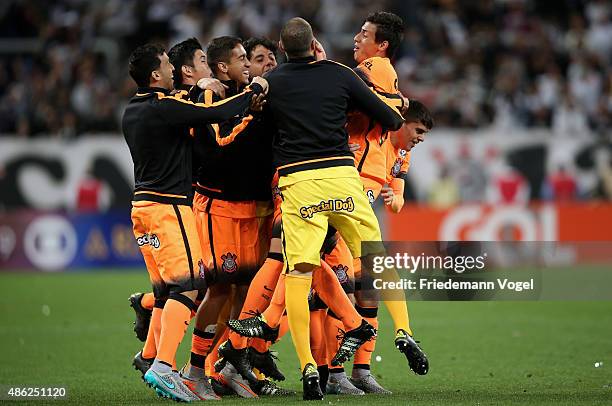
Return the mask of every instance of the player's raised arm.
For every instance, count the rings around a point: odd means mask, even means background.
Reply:
[[[225,121],[237,115],[243,115],[249,107],[253,96],[264,93],[264,87],[259,83],[255,82],[250,85],[241,93],[229,98],[210,104],[200,103],[196,103],[171,96],[159,95],[159,105],[164,118],[171,124],[176,125],[180,125],[195,126],[207,123],[213,123]]]
[[[396,108],[391,107],[372,92],[362,80],[351,70],[347,68],[343,72],[348,85],[351,98],[356,107],[380,123],[384,127],[391,130],[395,130],[399,129],[404,121],[403,117]]]
[[[361,68],[357,67],[353,69],[353,70],[362,81],[367,85],[370,90],[384,102],[391,107],[395,108],[402,113],[407,106],[406,99],[399,91],[395,93],[384,92],[373,83],[365,72]]]

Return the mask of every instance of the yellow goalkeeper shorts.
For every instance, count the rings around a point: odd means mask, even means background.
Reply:
[[[296,264],[304,263],[320,265],[320,251],[328,230],[328,225],[332,226],[341,234],[354,258],[383,252],[382,243],[365,245],[367,252],[362,252],[362,241],[381,242],[381,233],[377,219],[363,190],[363,185],[355,168],[347,166],[334,167],[298,172],[281,177],[279,181],[282,197],[282,240],[286,271],[293,270]]]

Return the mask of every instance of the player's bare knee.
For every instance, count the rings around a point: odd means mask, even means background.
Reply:
[[[269,253],[282,254],[282,246],[281,239],[279,238],[272,238],[270,242],[270,244]]]
[[[193,301],[195,301],[197,297],[198,293],[197,289],[192,291],[188,291],[182,292],[180,294],[187,297],[188,298]]]
[[[303,275],[311,275],[315,267],[315,265],[308,263],[298,263],[300,264],[296,264],[292,270],[290,270],[289,274],[305,276]]]

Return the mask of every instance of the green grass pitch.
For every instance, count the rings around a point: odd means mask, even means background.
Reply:
[[[322,404],[383,405],[467,404],[612,404],[612,302],[415,302],[410,305],[413,328],[430,358],[431,370],[427,376],[417,376],[409,372],[406,361],[393,347],[391,322],[385,311],[381,311],[380,335],[375,353],[383,358],[380,362],[373,361],[373,371],[383,385],[395,393],[391,396],[340,397],[328,395]],[[148,290],[146,272],[108,272],[45,274],[0,274],[0,386],[60,386],[68,389],[68,401],[47,401],[15,402],[19,404],[69,403],[74,404],[168,404],[142,383],[137,372],[131,368],[132,357],[142,346],[132,332],[133,313],[126,300],[131,292]],[[297,360],[289,337],[285,337],[276,347],[280,354],[281,368],[289,378],[283,385],[301,390]],[[290,398],[248,400],[225,398],[224,403],[288,404],[301,402],[301,395]],[[189,334],[179,350],[179,364],[187,359],[190,341]],[[596,368],[595,362],[603,362],[603,366]]]

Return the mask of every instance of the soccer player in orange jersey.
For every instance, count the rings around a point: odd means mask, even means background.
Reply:
[[[361,177],[365,191],[372,205],[380,194],[388,207],[397,212],[403,204],[403,180],[401,176],[409,166],[408,143],[417,144],[433,124],[431,117],[425,108],[426,117],[421,117],[417,120],[407,119],[403,127],[395,135],[387,132],[365,115],[358,113],[351,115],[347,127],[356,165]],[[398,47],[402,37],[403,25],[402,19],[392,13],[376,12],[368,16],[361,28],[354,38],[354,58],[358,65],[355,70],[374,92],[389,98],[394,96],[404,104],[407,100],[399,93],[397,76],[390,60]],[[404,301],[384,300],[394,322],[396,333],[395,345],[408,359],[411,369],[420,374],[427,374],[428,364],[426,356],[412,338],[407,308]],[[381,387],[370,373],[370,359],[376,342],[372,340],[361,347],[356,354],[351,382],[357,387],[367,392],[389,393]],[[355,261],[357,310],[366,320],[377,327],[378,300],[367,299],[361,293],[359,279],[361,266]],[[330,378],[331,382],[343,379],[343,368],[330,368]],[[416,137],[401,139],[400,135],[405,134],[407,130]],[[404,106],[403,112],[406,116],[409,106]],[[413,110],[423,106],[419,103]]]

